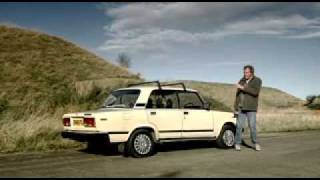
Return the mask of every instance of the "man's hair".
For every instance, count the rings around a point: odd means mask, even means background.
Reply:
[[[244,69],[249,69],[252,74],[254,74],[254,67],[251,65],[246,65],[246,67],[245,65],[243,69],[246,70]]]

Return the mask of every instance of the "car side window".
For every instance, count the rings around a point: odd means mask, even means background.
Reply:
[[[162,108],[171,109],[175,109],[179,108],[178,98],[177,96],[177,92],[173,90],[153,90],[148,100],[147,107],[148,108]]]
[[[203,109],[204,105],[200,98],[198,94],[194,92],[179,92],[178,95],[180,103],[180,107],[182,108],[189,109]]]

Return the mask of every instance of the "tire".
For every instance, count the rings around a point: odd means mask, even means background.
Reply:
[[[234,146],[235,142],[235,127],[231,125],[224,125],[219,135],[217,140],[216,141],[218,147],[225,149],[232,148]]]
[[[142,129],[134,132],[130,137],[127,143],[126,142],[125,154],[137,158],[141,158],[150,156],[154,154],[155,148],[155,143],[152,134],[147,130]]]

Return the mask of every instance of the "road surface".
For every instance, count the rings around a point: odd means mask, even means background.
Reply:
[[[147,158],[139,159],[123,157],[122,155],[114,152],[100,153],[92,153],[81,150],[71,150],[59,152],[41,153],[0,154],[0,177],[258,177],[320,177],[320,131],[307,131],[301,132],[266,134],[260,135],[260,139],[263,150],[261,152],[257,152],[246,146],[242,146],[242,151],[227,150],[219,149],[211,142],[176,143],[166,144],[159,147],[160,151],[154,156]],[[249,142],[249,138],[245,138],[245,142]]]

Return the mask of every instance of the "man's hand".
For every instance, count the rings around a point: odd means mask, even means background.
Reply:
[[[237,118],[238,118],[239,113],[240,112],[236,111],[234,112],[234,116],[232,117]]]
[[[245,87],[239,84],[236,85],[238,89],[243,90],[244,88]]]

